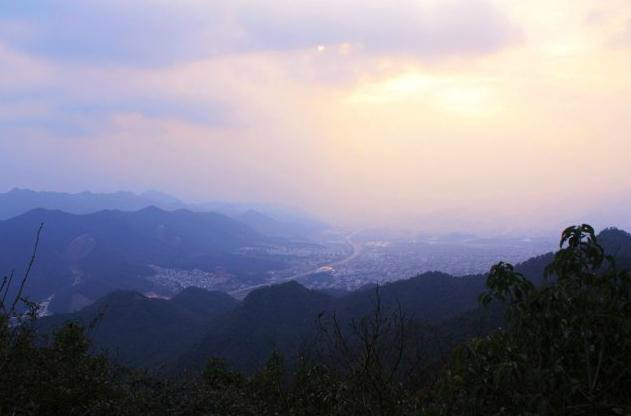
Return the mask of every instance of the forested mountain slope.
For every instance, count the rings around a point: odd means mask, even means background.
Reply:
[[[270,259],[250,259],[237,253],[238,248],[265,244],[269,239],[241,223],[218,213],[197,213],[184,210],[164,211],[154,206],[133,212],[109,210],[79,215],[51,210],[40,209],[0,222],[0,270],[9,270],[16,265],[22,265],[22,269],[16,269],[16,276],[23,273],[33,248],[33,238],[40,224],[44,224],[37,252],[37,259],[24,292],[33,299],[41,300],[55,294],[52,306],[56,311],[73,310],[115,289],[128,289],[149,292],[153,285],[143,277],[154,273],[150,265],[178,268],[198,268],[204,270],[213,270],[217,267],[244,270],[244,265],[262,271],[283,266]]]
[[[377,288],[366,288],[338,298],[317,291],[307,289],[295,282],[267,287],[252,291],[240,304],[229,302],[230,310],[224,314],[204,313],[204,296],[194,297],[194,289],[189,289],[169,302],[148,300],[155,307],[173,308],[177,306],[197,313],[195,319],[186,314],[178,314],[182,326],[187,326],[193,336],[181,338],[187,342],[191,339],[197,340],[183,349],[180,345],[173,349],[182,352],[182,357],[169,356],[173,364],[185,369],[200,369],[208,357],[221,357],[236,369],[249,372],[261,366],[272,351],[279,351],[289,356],[305,352],[318,336],[319,326],[334,315],[343,328],[348,328],[351,323],[374,313],[377,302],[384,313],[391,314],[401,309],[406,318],[436,328],[432,335],[440,337],[440,343],[452,345],[476,335],[489,333],[503,324],[504,309],[500,304],[485,308],[479,306],[478,297],[485,289],[486,275],[455,277],[440,272],[430,272],[408,279],[387,284]],[[602,245],[616,252],[618,263],[624,264],[631,252],[631,236],[624,231],[609,229],[601,234]],[[549,253],[520,263],[515,269],[536,283],[542,283],[544,267],[552,261],[553,254]],[[143,324],[137,324],[134,336],[148,340],[136,341],[123,337],[107,345],[122,350],[135,348],[134,343],[146,344],[153,335],[154,326],[143,335]],[[71,317],[81,316],[83,322],[93,315],[94,311],[90,306]],[[179,338],[167,337],[164,342],[178,344]],[[164,316],[170,313],[166,310],[155,311],[156,316]],[[54,317],[56,322],[62,321],[69,316]],[[114,306],[108,308],[106,313],[116,313]],[[106,298],[99,300],[98,304],[108,304]],[[139,355],[139,365],[147,365]],[[102,347],[100,340],[95,338],[96,345]],[[112,331],[118,321],[111,323]]]

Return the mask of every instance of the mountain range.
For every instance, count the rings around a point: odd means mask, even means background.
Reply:
[[[138,194],[125,191],[110,193],[95,193],[87,191],[78,193],[54,192],[15,188],[5,193],[0,193],[0,220],[8,219],[38,208],[62,211],[75,214],[85,214],[105,210],[135,211],[152,206],[167,210],[184,209],[195,212],[217,212],[242,222],[259,232],[270,236],[306,240],[310,234],[321,231],[327,227],[325,224],[305,214],[293,210],[258,204],[233,203],[225,202],[188,203],[170,195],[156,190],[149,190]]]
[[[492,330],[502,323],[502,310],[478,308],[477,297],[485,289],[485,274],[456,277],[440,272],[431,272],[379,286],[369,285],[351,292],[311,290],[294,281],[256,289],[239,301],[222,292],[190,287],[177,293],[152,279],[160,268],[167,270],[196,270],[221,279],[228,276],[250,287],[262,286],[269,272],[287,268],[287,256],[267,254],[266,249],[278,245],[304,244],[307,235],[322,229],[322,223],[286,212],[282,218],[237,204],[190,205],[161,192],[97,194],[88,192],[69,194],[15,189],[0,195],[0,271],[9,272],[14,266],[16,280],[22,277],[29,262],[37,229],[43,224],[35,262],[24,291],[29,298],[42,303],[52,315],[38,321],[45,335],[67,320],[79,321],[87,325],[95,350],[106,352],[123,363],[138,367],[162,367],[169,371],[200,369],[207,357],[222,357],[234,368],[248,373],[260,367],[273,350],[292,356],[312,347],[323,322],[330,322],[334,315],[346,329],[353,322],[374,312],[377,296],[384,311],[391,313],[399,307],[411,321],[432,327],[427,335],[452,342]],[[622,269],[631,269],[631,235],[616,229],[606,229],[599,234],[599,241]],[[515,268],[537,284],[541,284],[544,267],[553,259],[553,252],[517,264]],[[208,212],[212,207],[221,212]]]
[[[399,308],[413,321],[433,328],[431,337],[440,337],[442,343],[456,343],[471,336],[490,332],[503,323],[502,309],[478,307],[478,296],[485,288],[485,275],[454,277],[440,272],[431,272],[386,284],[377,289],[373,287],[364,288],[339,297],[308,289],[295,282],[266,287],[252,291],[241,303],[225,295],[189,288],[170,300],[150,299],[136,292],[116,292],[75,313],[42,319],[42,325],[48,329],[64,321],[73,320],[88,324],[100,316],[100,323],[92,329],[91,336],[97,350],[116,351],[120,360],[125,363],[145,367],[159,362],[169,369],[192,370],[201,368],[208,357],[214,356],[223,358],[234,368],[247,372],[258,369],[273,350],[293,357],[313,345],[318,333],[319,318],[330,319],[334,314],[345,329],[359,319],[374,313],[377,295],[381,309],[387,314]],[[607,229],[600,233],[599,240],[606,252],[614,254],[619,267],[628,270],[631,266],[631,234],[615,229]],[[544,267],[553,259],[553,253],[547,253],[516,265],[516,269],[537,284],[542,284]],[[139,353],[146,345],[151,345],[147,354]]]
[[[139,194],[123,191],[112,193],[96,193],[90,192],[70,193],[39,191],[35,191],[28,189],[15,188],[5,193],[0,193],[0,220],[8,219],[38,208],[62,211],[75,214],[85,214],[105,210],[136,211],[153,205],[168,210],[186,208],[186,204],[174,197],[157,191],[149,191]]]
[[[167,211],[152,206],[133,212],[106,210],[88,214],[72,214],[56,210],[36,209],[4,221],[0,221],[0,270],[7,271],[16,265],[21,265],[15,275],[23,274],[32,250],[35,233],[40,224],[44,224],[37,252],[37,261],[31,272],[25,292],[35,300],[43,300],[54,295],[50,307],[53,312],[75,310],[116,289],[129,289],[147,292],[160,289],[145,278],[156,273],[150,266],[186,269],[197,269],[209,272],[221,271],[255,283],[268,270],[284,268],[282,261],[270,256],[243,255],[238,250],[247,247],[261,247],[271,242],[270,238],[259,233],[239,221],[218,213],[181,210]]]

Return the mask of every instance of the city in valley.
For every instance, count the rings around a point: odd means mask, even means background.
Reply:
[[[221,268],[210,271],[195,269],[169,268],[152,265],[155,274],[148,276],[149,280],[173,293],[190,286],[227,292],[240,299],[256,288],[294,280],[309,288],[339,292],[352,291],[366,285],[384,283],[409,278],[425,272],[437,271],[456,276],[464,276],[488,272],[491,266],[501,260],[517,263],[550,251],[554,248],[554,239],[542,237],[536,238],[501,237],[485,238],[467,234],[394,236],[390,233],[369,230],[349,233],[329,230],[308,242],[280,244],[263,248],[259,247],[243,248],[240,252],[273,258],[282,258],[285,262],[285,267],[247,278],[236,276]]]

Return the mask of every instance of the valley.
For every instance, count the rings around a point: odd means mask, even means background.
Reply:
[[[456,240],[438,237],[408,238],[380,236],[380,240],[362,231],[346,233],[330,230],[326,235],[313,238],[314,244],[296,249],[279,246],[263,250],[266,255],[275,256],[282,255],[286,262],[286,268],[279,270],[271,270],[253,282],[231,274],[221,269],[210,272],[197,269],[189,270],[164,268],[151,265],[156,273],[146,279],[175,291],[190,286],[224,291],[237,298],[243,298],[252,290],[270,285],[295,280],[311,289],[351,291],[366,285],[390,282],[425,272],[437,271],[459,276],[478,274],[488,271],[491,265],[503,259],[513,262],[519,262],[554,249],[554,244],[549,239],[505,238],[485,239],[474,236]]]

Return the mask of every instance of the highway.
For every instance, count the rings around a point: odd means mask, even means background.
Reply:
[[[255,289],[298,279],[318,272],[323,267],[329,267],[333,268],[347,263],[351,261],[361,254],[362,248],[363,248],[361,244],[353,240],[353,236],[357,233],[355,232],[349,234],[344,237],[345,242],[351,249],[351,253],[347,256],[334,262],[320,265],[315,268],[305,272],[293,275],[272,283],[265,283],[242,288],[229,292],[229,294],[237,298],[242,298],[250,292]]]

